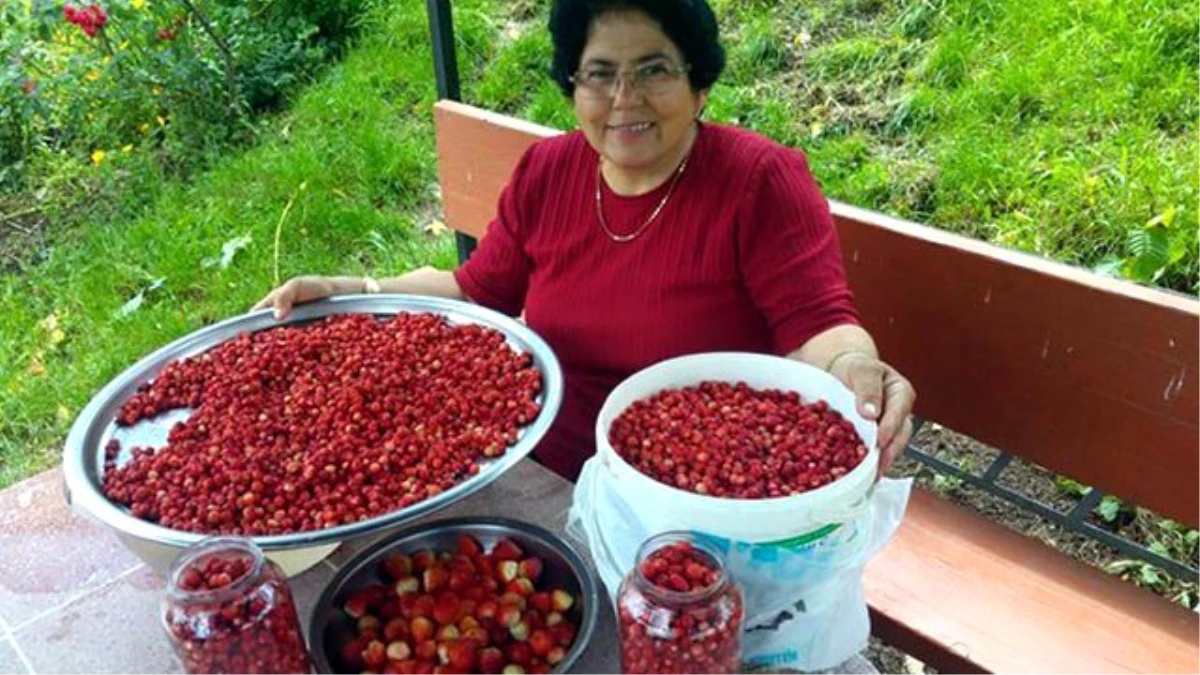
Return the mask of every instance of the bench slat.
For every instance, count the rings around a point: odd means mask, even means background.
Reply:
[[[1196,299],[1137,286],[846,205],[834,205],[849,281],[866,325],[889,360],[916,383],[919,414],[992,445],[1194,527],[1200,526],[1200,502],[1196,498],[1200,459],[1198,421],[1200,303]]]
[[[875,634],[945,672],[1199,672],[1200,660],[1197,637],[1200,625],[1197,614],[1063,555],[1049,547],[917,488],[897,536],[869,565],[864,580]]]
[[[476,238],[482,238],[496,211],[498,199],[512,172],[524,151],[537,140],[562,133],[556,130],[451,101],[439,101],[434,108],[439,181],[442,190],[446,224],[453,229]]]

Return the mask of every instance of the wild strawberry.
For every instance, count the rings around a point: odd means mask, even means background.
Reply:
[[[516,607],[523,611],[527,608],[528,602],[525,596],[512,592],[506,591],[498,597],[498,602],[501,606],[508,605]],[[552,599],[552,607],[553,605],[553,597]]]
[[[555,611],[562,613],[566,612],[574,605],[574,599],[572,595],[563,589],[556,589],[551,593],[552,607]]]
[[[410,623],[410,635],[414,641],[421,642],[432,639],[436,628],[434,624],[429,618],[423,617],[415,617]]]
[[[458,535],[456,542],[456,549],[458,553],[471,557],[477,556],[482,554],[482,547],[476,539],[470,535],[465,533]]]
[[[382,628],[381,621],[375,615],[368,614],[359,618],[357,622],[357,631],[360,636],[376,637],[380,632]]]
[[[366,666],[363,656],[365,649],[370,642],[370,638],[360,637],[356,637],[343,645],[340,651],[342,663],[346,669],[357,671],[362,670]]]
[[[386,650],[386,659],[393,661],[402,661],[410,658],[412,651],[408,644],[403,641],[398,640],[388,643]]]
[[[382,667],[387,662],[386,645],[378,640],[371,640],[362,653],[362,659],[364,663],[368,668],[377,669]]]
[[[456,673],[470,673],[474,671],[478,656],[479,647],[473,640],[459,640],[447,645],[447,659],[445,663]]]
[[[496,621],[501,625],[507,627],[512,627],[522,620],[522,610],[514,605],[502,605],[495,616]]]
[[[478,655],[478,668],[481,673],[490,674],[497,674],[501,672],[506,663],[506,659],[504,653],[497,647],[491,646],[481,650]]]
[[[429,567],[423,572],[424,591],[431,594],[437,592],[447,584],[449,577],[448,571],[441,567]]]
[[[351,594],[343,605],[344,612],[355,619],[361,618],[386,596],[386,589],[381,585],[372,585],[363,588]]]
[[[519,563],[512,560],[499,560],[496,564],[496,571],[498,579],[503,583],[507,583],[518,577],[519,569]]]
[[[423,572],[436,562],[436,557],[432,551],[423,549],[413,553],[411,557],[411,563],[413,571],[418,574]]]
[[[555,642],[550,633],[544,629],[538,629],[530,633],[528,637],[528,641],[533,654],[544,657],[554,648]]]
[[[432,638],[418,643],[413,651],[417,659],[427,662],[431,662],[438,658],[438,647],[436,642]]]
[[[383,637],[388,643],[407,639],[410,634],[410,622],[400,617],[396,617],[388,621],[383,628]],[[395,659],[399,661],[404,659]]]
[[[542,561],[538,558],[533,557],[520,561],[518,575],[535,583],[540,579],[544,566]]]
[[[420,590],[420,582],[416,577],[410,576],[399,578],[394,587],[394,591],[395,595],[400,596],[416,593]]]
[[[433,610],[433,618],[438,624],[445,625],[457,621],[461,608],[459,600],[456,594],[451,591],[447,591],[439,596]]]
[[[576,634],[576,628],[569,622],[565,621],[549,628],[551,635],[560,646],[566,647],[570,647],[574,641]]]
[[[543,591],[539,591],[534,593],[529,597],[528,602],[529,606],[535,609],[545,615],[552,611],[552,602],[550,593]]]
[[[531,664],[533,656],[530,646],[525,642],[513,642],[505,647],[506,655],[511,663],[515,663],[524,667]]]
[[[523,553],[521,548],[509,538],[500,538],[491,551],[491,556],[496,559],[503,560],[517,561],[521,559]]]
[[[396,581],[411,576],[413,569],[412,559],[408,556],[400,553],[389,553],[380,564],[382,575],[389,580]]]
[[[505,590],[506,593],[512,593],[523,597],[528,598],[534,594],[535,590],[533,582],[526,578],[522,577],[518,577],[506,583]]]

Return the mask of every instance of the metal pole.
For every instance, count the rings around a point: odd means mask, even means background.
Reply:
[[[460,85],[456,59],[454,33],[450,0],[427,0],[427,10],[433,46],[433,53],[436,79],[439,98],[457,101],[461,100]]]
[[[431,34],[436,82],[439,98],[457,101],[461,100],[460,82],[457,67],[452,15],[450,0],[427,0],[427,11]],[[476,246],[476,239],[457,231],[455,235],[460,264],[464,263]]]

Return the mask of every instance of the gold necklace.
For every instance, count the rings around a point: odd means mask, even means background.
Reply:
[[[618,235],[610,229],[603,214],[602,197],[602,158],[598,161],[595,196],[596,210],[600,226],[607,236],[615,242],[620,243],[628,243],[637,238],[648,229],[663,209],[672,195],[688,163],[690,156],[690,150],[675,172],[667,192],[644,223],[633,232],[626,235]]]

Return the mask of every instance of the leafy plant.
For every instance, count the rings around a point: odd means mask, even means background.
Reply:
[[[118,0],[81,4],[32,0],[28,3],[0,3],[0,169],[0,191],[35,190],[64,169],[73,175],[89,165],[99,170],[136,150],[152,150],[166,169],[184,176],[205,163],[223,147],[254,137],[253,115],[280,107],[287,93],[312,77],[322,63],[341,53],[352,35],[355,15],[362,8],[351,0],[308,0],[299,3],[237,2],[230,0]],[[57,158],[67,154],[82,159],[77,169]]]
[[[1174,207],[1169,207],[1140,226],[1132,228],[1127,232],[1126,241],[1127,256],[1123,258],[1109,256],[1095,268],[1102,273],[1121,276],[1148,284],[1158,283],[1169,271],[1183,261],[1189,251],[1189,242],[1185,233],[1174,226],[1178,210]]]

